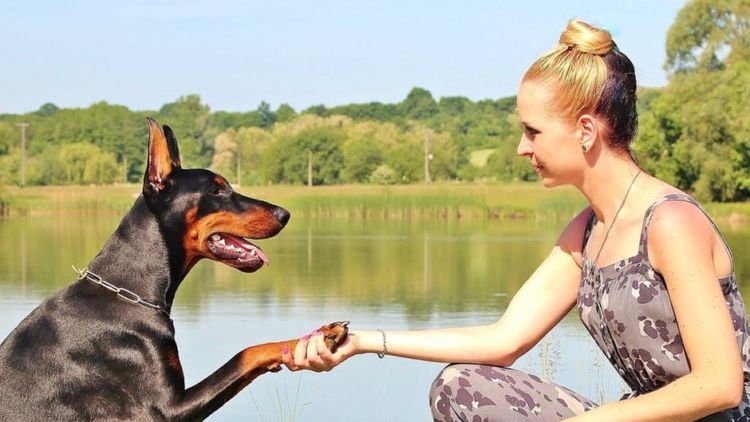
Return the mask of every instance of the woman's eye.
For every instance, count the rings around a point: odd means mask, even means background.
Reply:
[[[526,128],[524,129],[528,137],[533,137],[538,134],[539,134],[539,131],[535,129],[531,128]]]

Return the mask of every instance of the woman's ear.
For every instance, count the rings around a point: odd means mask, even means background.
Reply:
[[[591,115],[585,114],[578,117],[577,126],[579,137],[578,141],[580,142],[582,151],[585,152],[590,150],[595,146],[600,134],[599,121]]]

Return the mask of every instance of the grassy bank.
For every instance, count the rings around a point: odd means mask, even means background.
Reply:
[[[519,183],[499,184],[435,183],[427,185],[380,186],[373,185],[318,186],[310,188],[303,186],[253,186],[236,188],[242,193],[287,207],[293,214],[310,218],[357,218],[402,219],[423,218],[446,219],[496,219],[529,218],[549,219],[570,218],[585,205],[584,199],[572,188],[546,189],[538,183]],[[0,205],[5,215],[43,215],[55,213],[121,213],[128,209],[140,191],[140,184],[107,186],[50,186],[21,188],[9,186],[0,188]],[[750,203],[705,204],[710,213],[717,218],[734,222],[750,222]]]

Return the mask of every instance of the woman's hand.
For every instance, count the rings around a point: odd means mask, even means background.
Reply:
[[[285,348],[282,352],[282,362],[290,371],[297,371],[303,369],[311,370],[317,372],[329,371],[342,362],[357,353],[358,347],[358,337],[356,333],[350,331],[344,342],[340,345],[335,353],[332,353],[325,344],[322,332],[317,330],[300,338],[294,350],[289,350]]]

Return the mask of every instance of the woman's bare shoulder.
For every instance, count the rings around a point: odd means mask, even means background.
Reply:
[[[571,219],[561,233],[556,245],[562,250],[572,256],[580,266],[581,264],[581,255],[583,248],[583,242],[585,230],[593,211],[591,206],[587,206]]]

